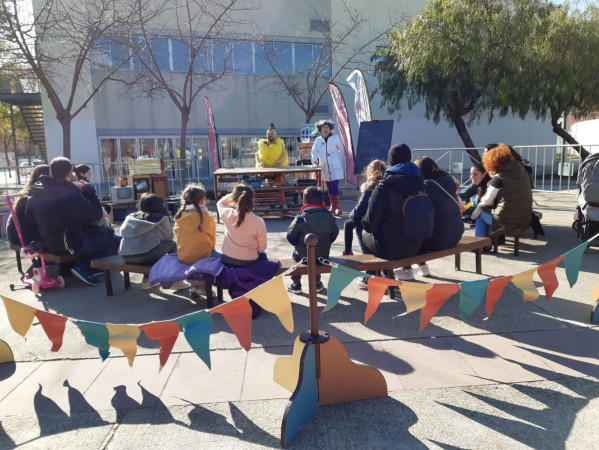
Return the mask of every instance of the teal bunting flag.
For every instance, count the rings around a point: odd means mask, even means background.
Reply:
[[[578,246],[564,254],[564,258],[563,261],[566,271],[567,278],[571,288],[577,281],[578,277],[583,254],[586,249],[588,245],[588,241]]]
[[[109,355],[109,333],[105,324],[83,321],[75,321],[75,323],[80,330],[88,344],[98,348],[100,356],[103,362]]]
[[[328,311],[334,307],[338,302],[342,292],[355,278],[360,277],[369,278],[373,276],[345,266],[340,265],[332,268],[327,289],[327,303],[323,311],[324,312]]]
[[[201,310],[201,311],[189,314],[172,320],[183,327],[184,336],[196,354],[205,362],[209,369],[211,369],[211,364],[209,346],[212,317],[210,313],[205,310]]]
[[[473,313],[480,304],[487,290],[489,283],[489,279],[485,279],[460,283],[460,295],[459,306],[461,318],[464,319],[472,315]]]

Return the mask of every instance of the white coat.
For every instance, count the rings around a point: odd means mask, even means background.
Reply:
[[[331,181],[343,179],[343,163],[345,156],[345,152],[341,138],[335,134],[330,134],[327,141],[321,136],[317,137],[312,147],[311,154],[312,163],[321,165],[322,175],[325,181]]]

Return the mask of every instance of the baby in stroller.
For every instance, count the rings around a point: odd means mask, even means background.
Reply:
[[[572,227],[577,232],[579,241],[583,242],[588,240],[599,232],[599,153],[595,153],[587,157],[580,165],[577,181],[579,192],[577,199],[577,206]],[[599,245],[599,240],[590,243],[590,245]]]

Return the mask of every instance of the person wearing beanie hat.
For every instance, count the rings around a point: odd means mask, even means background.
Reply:
[[[331,120],[321,120],[316,123],[313,134],[321,134],[315,140],[311,153],[312,164],[321,166],[321,172],[327,185],[328,190],[331,203],[330,212],[335,215],[341,215],[340,204],[339,180],[343,177],[343,166],[345,154],[345,150],[341,139],[338,135],[333,134],[334,126]]]
[[[289,164],[288,157],[284,141],[276,136],[275,126],[272,122],[266,132],[266,139],[260,139],[258,143],[258,150],[255,155],[256,161],[256,167],[287,167]],[[283,174],[279,173],[270,174],[266,177],[271,185],[282,185],[284,181]],[[281,192],[281,203],[285,204],[285,197],[284,192]]]

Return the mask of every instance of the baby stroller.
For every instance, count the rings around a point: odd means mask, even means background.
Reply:
[[[582,242],[586,241],[590,238],[599,233],[599,153],[588,156],[581,164],[579,170],[577,181],[579,192],[577,199],[577,206],[572,227],[578,234],[578,240]],[[599,245],[599,239],[588,244],[590,245]]]
[[[26,273],[22,279],[23,284],[19,286],[30,287],[35,295],[39,294],[40,289],[49,289],[57,286],[63,288],[65,284],[63,277],[59,276],[55,279],[47,276],[45,260],[43,253],[32,245],[28,246],[25,245],[18,221],[11,201],[11,197],[20,197],[20,194],[5,196],[19,239],[21,246],[21,253],[22,257],[32,260],[39,257],[41,263],[41,267],[33,267],[33,277]],[[15,289],[16,284],[10,284],[11,291]]]

